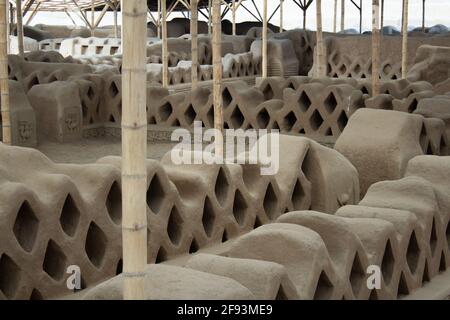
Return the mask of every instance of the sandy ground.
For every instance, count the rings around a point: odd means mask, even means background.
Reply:
[[[95,163],[100,158],[111,155],[116,156],[121,156],[121,143],[120,139],[114,138],[103,138],[95,138],[83,139],[79,141],[68,143],[44,142],[39,144],[37,148],[39,150],[56,163],[73,163],[80,164]],[[155,142],[148,142],[147,155],[149,159],[154,159],[158,160],[176,144],[165,142],[159,143]]]

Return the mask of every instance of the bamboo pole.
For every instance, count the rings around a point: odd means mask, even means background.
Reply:
[[[198,64],[199,66],[198,52],[198,0],[191,0],[190,8],[191,10],[190,30],[191,34],[191,58],[192,62],[191,73],[192,80],[191,81],[192,85],[192,89],[196,89],[198,86]]]
[[[208,35],[211,35],[212,33],[212,0],[208,0]]]
[[[422,3],[422,32],[425,32],[425,14],[426,6],[425,4],[426,0],[423,0]]]
[[[232,0],[232,35],[236,35],[236,1],[234,0]]]
[[[7,36],[6,40],[7,46],[7,54],[10,54],[10,48],[11,50],[10,41],[11,28],[10,21],[10,7],[9,0],[6,0],[6,6],[5,4],[6,12],[5,10],[6,20],[6,32]]]
[[[326,71],[324,62],[325,58],[324,53],[324,47],[322,29],[322,11],[321,0],[316,0],[316,16],[317,14],[316,21],[317,25],[316,40],[317,44],[316,47],[317,61],[317,65],[316,76],[319,77],[326,77]]]
[[[303,30],[306,30],[306,17],[307,11],[306,6],[303,10]]]
[[[169,84],[168,75],[169,77],[168,70],[168,52],[167,31],[167,13],[166,2],[167,1],[163,0],[161,1],[162,13],[162,66],[162,83],[164,88],[167,88]]]
[[[118,2],[116,1],[114,1],[114,9],[113,7],[114,13],[114,35],[117,40],[119,37],[118,20]]]
[[[6,4],[8,2],[5,0],[0,0],[0,80],[1,102],[2,130],[2,139],[4,144],[11,145],[11,134],[10,111],[9,90],[8,67],[8,57],[7,48],[8,44],[7,40],[8,36],[7,21],[8,20]]]
[[[384,23],[384,0],[381,0],[381,21],[380,23],[381,35],[383,35]]]
[[[380,13],[380,0],[372,0],[372,95],[375,96],[380,93],[380,31],[379,27]]]
[[[158,12],[157,27],[157,35],[158,39],[161,39],[161,0],[158,0],[157,5]]]
[[[402,44],[402,79],[406,79],[408,66],[408,16],[409,12],[408,7],[409,5],[408,0],[403,0],[403,23]]]
[[[341,31],[344,31],[345,29],[345,0],[341,0]]]
[[[333,33],[336,33],[337,31],[337,14],[338,0],[334,0],[334,7],[333,24]]]
[[[123,297],[127,300],[144,300],[145,286],[145,269],[147,262],[147,213],[146,194],[147,186],[146,163],[147,135],[146,98],[146,30],[147,2],[143,0],[125,0],[123,4],[123,30],[124,34],[122,80],[123,91],[122,96],[123,107],[122,120],[122,195],[123,203],[122,233],[123,249],[123,274],[124,280]]]
[[[215,142],[216,150],[215,148],[216,156],[223,158],[223,121],[222,98],[221,92],[222,82],[222,48],[221,41],[222,43],[221,18],[221,0],[212,0],[212,11],[213,37],[212,41],[213,51],[213,91],[214,113],[214,128],[216,129]]]
[[[95,20],[95,0],[91,0],[91,36],[95,37],[95,26],[94,28]]]
[[[16,0],[17,26],[17,35],[18,43],[19,55],[22,56],[24,55],[24,40],[23,21],[21,1],[22,0]]]
[[[262,40],[262,76],[263,78],[267,78],[268,74],[268,55],[267,40],[268,34],[267,7],[267,0],[263,0],[263,19]]]
[[[279,32],[281,33],[283,32],[284,14],[284,0],[280,0],[280,27]]]

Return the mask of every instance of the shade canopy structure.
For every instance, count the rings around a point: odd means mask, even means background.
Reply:
[[[93,6],[96,11],[101,11],[105,5],[108,5],[109,0],[45,0],[27,0],[22,2],[24,3],[24,7],[31,11],[38,9],[38,11],[59,12],[78,10],[91,10]],[[173,11],[187,11],[186,7],[190,1],[188,0],[166,0],[166,8],[173,8]],[[158,11],[158,0],[148,0],[147,3],[148,9],[153,12]],[[209,0],[198,0],[198,9],[204,9],[209,7]],[[222,0],[222,3],[231,4],[233,0]]]

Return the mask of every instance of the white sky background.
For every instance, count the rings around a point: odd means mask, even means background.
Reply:
[[[450,0],[426,0],[426,26],[431,26],[437,24],[442,24],[450,26]],[[284,7],[284,29],[292,29],[302,27],[303,23],[303,17],[302,12],[298,6],[291,0],[285,0]],[[400,29],[401,21],[401,12],[402,0],[385,0],[385,12],[384,25],[392,25]],[[31,24],[73,25],[70,19],[63,13],[49,13],[41,12],[36,15]],[[422,22],[422,0],[409,0],[409,26],[421,26]],[[322,14],[324,31],[332,31],[333,25],[334,0],[322,0]],[[346,0],[346,10],[345,25],[346,29],[351,28],[359,29],[359,12],[350,0]],[[371,6],[372,0],[363,0],[363,30],[371,30]],[[315,26],[316,5],[314,0],[307,12],[307,28],[314,30]],[[245,9],[241,8],[237,12],[237,22],[256,20]],[[268,0],[268,17],[279,4],[279,0]],[[113,20],[112,13],[108,13],[105,17],[100,25],[113,25]],[[251,1],[243,1],[247,8],[257,15],[256,11]],[[277,12],[270,22],[279,26],[279,12]],[[337,28],[340,28],[340,0],[338,2],[338,15]],[[260,12],[262,13],[262,0],[254,0],[259,7]],[[183,17],[179,12],[169,16],[169,20],[175,17]],[[81,19],[72,14],[79,25],[84,25]],[[205,20],[203,16],[199,14],[199,20]],[[231,20],[230,12],[225,18]],[[27,21],[28,15],[23,20]],[[354,1],[359,4],[359,0]],[[119,24],[121,20],[119,15]]]

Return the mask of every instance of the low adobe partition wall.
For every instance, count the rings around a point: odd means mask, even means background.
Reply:
[[[0,299],[37,299],[58,297],[72,293],[66,288],[67,266],[76,265],[81,269],[83,289],[122,272],[121,233],[121,159],[116,157],[101,159],[97,164],[85,165],[55,164],[36,150],[0,145],[0,161],[2,181],[0,185]],[[262,176],[259,162],[240,165],[235,164],[217,165],[175,165],[168,154],[160,161],[147,160],[148,187],[147,191],[148,243],[148,263],[159,263],[186,254],[195,252],[204,247],[221,243],[275,220],[286,211],[310,209],[334,213],[341,205],[358,203],[359,185],[355,168],[339,153],[305,138],[282,136],[280,140],[280,150],[294,150],[280,159],[279,171],[274,176]],[[263,137],[260,143],[267,143]]]
[[[370,78],[372,73],[371,70],[371,35],[364,36],[359,36],[336,37],[330,36],[325,39],[325,48],[327,60],[327,75],[331,77],[340,78]],[[390,80],[401,79],[402,44],[402,40],[401,36],[383,36],[381,44],[381,71],[380,75],[382,80]],[[422,45],[443,46],[450,46],[450,37],[446,36],[415,36],[408,39],[408,67],[411,68],[414,63],[417,49]]]

